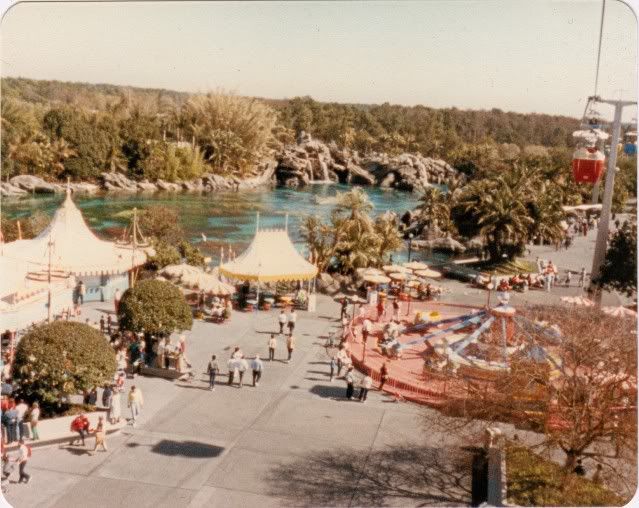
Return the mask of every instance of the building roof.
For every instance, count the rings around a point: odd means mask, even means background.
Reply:
[[[131,247],[99,239],[87,225],[80,211],[71,198],[68,190],[66,199],[56,212],[49,226],[34,239],[20,240],[4,244],[1,248],[1,256],[9,260],[20,261],[25,272],[22,278],[26,277],[26,272],[39,272],[48,270],[49,254],[51,254],[51,265],[53,270],[68,272],[75,275],[94,275],[123,273],[146,262],[147,255],[143,248],[139,248],[134,251]]]
[[[318,274],[318,268],[306,260],[297,250],[291,241],[286,230],[258,230],[253,240],[247,249],[235,259],[221,265],[219,270],[221,274],[232,279],[268,282],[310,280]]]

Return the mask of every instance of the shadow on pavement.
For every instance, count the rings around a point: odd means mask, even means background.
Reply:
[[[366,453],[359,450],[344,449],[337,451],[324,451],[311,453],[294,462],[276,466],[268,472],[269,494],[289,500],[297,506],[421,506],[433,504],[443,505],[469,505],[471,501],[472,455],[459,449],[435,448],[404,445]]]
[[[216,446],[193,441],[185,441],[163,440],[151,447],[151,452],[167,456],[178,456],[194,458],[211,458],[218,457],[224,451],[223,447]],[[127,447],[133,447],[144,446],[137,443],[127,443]]]
[[[315,385],[309,390],[312,394],[317,395],[324,398],[334,398],[339,399],[344,397],[345,400],[346,386],[339,386]]]

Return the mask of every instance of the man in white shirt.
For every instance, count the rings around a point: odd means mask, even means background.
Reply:
[[[360,402],[365,402],[367,397],[368,392],[372,385],[372,380],[371,376],[367,373],[364,378],[363,378],[361,383],[360,388],[359,398]]]
[[[290,337],[293,333],[295,327],[297,316],[294,307],[288,317],[288,323],[289,335]]]
[[[273,361],[274,360],[274,356],[277,343],[277,340],[274,334],[271,334],[271,336],[268,342],[269,356],[269,361]]]
[[[280,335],[284,333],[284,328],[287,323],[288,319],[286,313],[284,309],[282,309],[278,317],[279,329],[279,333]]]
[[[17,427],[18,431],[19,439],[29,436],[25,436],[26,432],[24,421],[24,417],[29,407],[24,401],[20,399],[17,404],[15,409],[17,414]]]
[[[251,367],[253,376],[253,387],[259,386],[259,383],[263,369],[263,365],[262,361],[257,353],[255,357],[251,363]]]

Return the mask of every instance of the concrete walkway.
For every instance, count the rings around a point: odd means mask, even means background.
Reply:
[[[216,325],[197,321],[189,335],[187,353],[199,375],[192,384],[153,378],[129,380],[144,391],[145,405],[139,427],[129,427],[108,439],[109,451],[92,456],[67,448],[36,449],[29,466],[34,479],[27,485],[10,484],[7,499],[14,507],[55,507],[66,508],[96,506],[122,507],[277,506],[376,506],[384,503],[397,506],[438,505],[464,505],[470,502],[470,457],[445,430],[423,432],[424,419],[440,420],[438,413],[414,405],[391,402],[386,396],[372,390],[366,404],[344,400],[344,381],[329,382],[327,356],[322,345],[327,332],[337,325],[338,306],[327,297],[320,297],[317,314],[300,313],[296,330],[298,346],[290,363],[285,363],[284,341],[279,343],[275,362],[265,362],[265,371],[259,388],[220,385],[214,392],[208,391],[203,373],[211,353],[219,354],[222,366],[237,343],[248,357],[258,352],[266,356],[266,341],[276,326],[277,311],[248,314],[236,313],[230,323]],[[84,311],[92,320],[109,306],[97,304]]]

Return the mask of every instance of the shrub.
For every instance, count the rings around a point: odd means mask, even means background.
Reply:
[[[61,321],[37,327],[26,335],[18,344],[13,371],[14,379],[24,397],[30,400],[38,400],[44,406],[62,408],[64,398],[100,386],[112,378],[117,367],[114,352],[105,339],[98,331],[82,323]]]
[[[190,329],[192,325],[192,317],[191,310],[182,293],[177,287],[168,282],[156,280],[142,280],[135,287],[127,290],[122,297],[119,308],[119,324],[122,329],[138,332],[146,332],[159,335],[166,335],[176,330]]]

